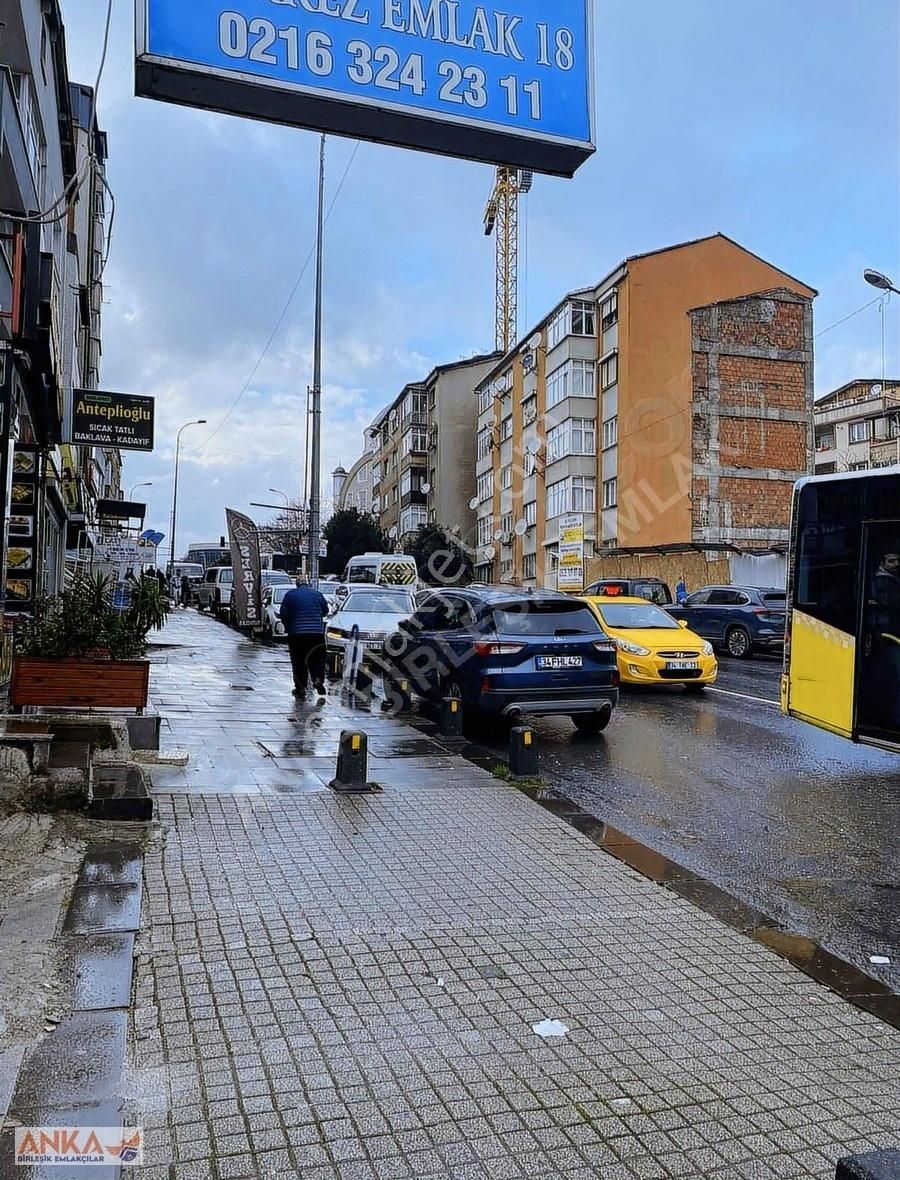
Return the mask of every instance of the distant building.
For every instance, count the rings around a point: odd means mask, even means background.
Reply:
[[[369,516],[373,510],[373,474],[376,454],[378,446],[378,428],[383,416],[383,412],[367,430],[364,437],[364,453],[351,468],[349,472],[340,467],[333,473],[334,487],[334,504],[335,512],[351,508]]]
[[[815,474],[829,474],[883,467],[900,464],[900,381],[888,381],[857,379],[822,397],[815,403]]]
[[[478,387],[476,573],[479,580],[555,586],[561,519],[574,513],[584,521],[587,553],[718,543],[760,549],[787,542],[792,482],[812,466],[813,289],[721,234],[703,239],[628,258],[596,285],[571,293],[486,374]]]
[[[475,446],[476,420],[472,391],[501,354],[494,353],[436,367],[422,382],[407,385],[373,427],[377,448],[373,462],[373,510],[385,531],[399,539],[430,523],[449,529],[459,529],[464,537],[471,533],[475,515],[469,504],[475,494]]]

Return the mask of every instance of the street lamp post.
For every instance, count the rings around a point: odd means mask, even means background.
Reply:
[[[206,424],[206,420],[195,420],[184,424],[179,428],[176,438],[176,445],[172,512],[170,529],[171,541],[169,571],[169,577],[172,578],[174,571],[176,548],[176,529],[178,484],[180,449],[180,442],[183,431],[192,426]]]
[[[900,291],[887,276],[880,272],[873,269],[866,269],[864,272],[864,278],[867,283],[880,290],[897,294],[900,294]]]
[[[863,277],[868,284],[885,293],[880,304],[882,347],[882,385],[886,385],[886,358],[885,323],[886,307],[889,302],[891,293],[900,295],[900,290],[895,286],[890,278],[883,273],[874,269],[866,268]]]
[[[152,481],[145,481],[134,484],[130,489],[128,498],[129,502],[132,502],[135,491],[142,487],[152,487],[153,485]]]

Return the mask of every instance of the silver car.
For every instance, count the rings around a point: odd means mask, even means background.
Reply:
[[[395,632],[401,620],[410,618],[416,609],[413,593],[404,589],[372,586],[352,588],[348,596],[341,600],[327,621],[326,634],[329,671],[334,675],[339,675],[352,646],[354,632],[357,628],[363,655],[382,651],[386,636]]]

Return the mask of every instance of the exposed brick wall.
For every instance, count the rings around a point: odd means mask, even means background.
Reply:
[[[723,465],[755,469],[778,469],[800,473],[806,469],[807,455],[807,429],[802,423],[770,421],[759,418],[722,418],[720,426],[720,460]]]
[[[813,356],[811,302],[787,291],[773,291],[692,311],[694,397],[692,447],[694,470],[692,486],[692,538],[699,543],[731,543],[745,549],[785,543],[789,531],[792,487],[798,475],[811,469],[812,373]]]
[[[795,409],[802,406],[805,393],[803,366],[794,361],[784,361],[726,354],[719,357],[720,392],[722,404],[731,406],[762,405],[785,409]]]
[[[782,481],[723,477],[720,482],[720,496],[723,503],[727,506],[732,518],[732,526],[736,528],[765,529],[778,525],[789,527],[793,481]]]

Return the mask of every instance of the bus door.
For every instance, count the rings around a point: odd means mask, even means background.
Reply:
[[[900,742],[900,520],[872,522],[863,526],[864,575],[861,588],[860,637],[857,659],[856,729],[860,738],[895,744]]]

